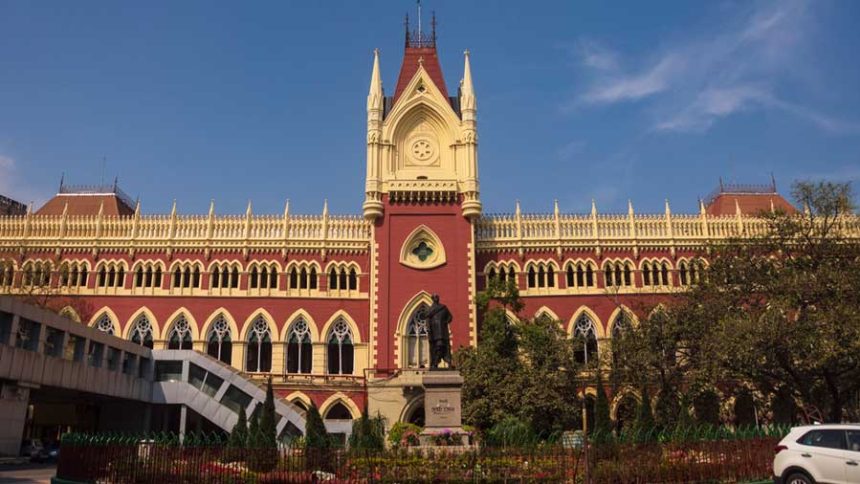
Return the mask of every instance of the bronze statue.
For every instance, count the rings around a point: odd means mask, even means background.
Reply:
[[[439,296],[434,294],[432,297],[432,305],[426,310],[426,316],[429,328],[430,350],[430,370],[438,369],[440,361],[445,361],[449,368],[453,368],[451,356],[449,326],[452,320],[452,316],[447,307],[439,302]]]

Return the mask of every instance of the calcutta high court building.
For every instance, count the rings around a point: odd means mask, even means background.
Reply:
[[[0,292],[44,297],[46,304],[75,320],[148,347],[198,350],[260,381],[271,375],[279,397],[304,408],[315,401],[327,423],[356,418],[366,405],[372,414],[379,412],[391,423],[424,419],[421,378],[429,363],[428,335],[422,312],[436,292],[452,313],[452,349],[477,345],[480,317],[474,300],[492,278],[515,281],[526,308],[519,314],[509,314],[512,321],[544,315],[561,322],[571,337],[584,342],[576,358],[592,360],[607,352],[612,336],[643,316],[642,311],[694,283],[698,276],[697,257],[712,241],[760,233],[766,225],[756,214],[763,210],[795,210],[770,186],[722,186],[691,214],[672,214],[669,205],[659,214],[602,214],[593,205],[590,213],[522,213],[485,215],[479,193],[478,106],[467,50],[459,83],[447,84],[440,65],[434,28],[429,32],[407,32],[398,79],[393,89],[383,89],[379,53],[374,53],[366,106],[367,118],[365,199],[354,215],[294,214],[287,203],[282,214],[259,215],[249,208],[244,216],[219,216],[212,207],[207,214],[141,214],[139,203],[132,202],[117,186],[77,187],[61,184],[59,192],[41,208],[0,216]]]

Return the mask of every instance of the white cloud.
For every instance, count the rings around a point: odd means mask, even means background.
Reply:
[[[617,76],[595,86],[584,95],[582,99],[588,103],[612,103],[622,101],[640,99],[663,91],[669,87],[670,79],[679,71],[683,69],[683,61],[673,54],[664,57],[654,66],[645,72],[630,76]]]
[[[614,70],[618,68],[618,57],[616,53],[595,41],[583,39],[577,44],[577,53],[580,57],[582,62],[585,66],[599,70],[608,71]]]
[[[860,134],[860,125],[830,116],[795,98],[803,97],[796,92],[789,94],[782,88],[785,80],[797,76],[804,77],[803,72],[810,64],[803,54],[814,20],[808,0],[788,0],[755,4],[736,17],[723,21],[715,31],[646,55],[650,62],[626,68],[618,62],[619,56],[608,49],[585,40],[580,49],[580,62],[591,79],[591,84],[578,99],[578,105],[605,105],[624,102],[647,102],[647,110],[654,117],[652,128],[656,131],[701,132],[708,130],[717,121],[740,112],[755,110],[779,110],[804,120],[831,134]],[[813,86],[814,89],[826,89],[826,86]]]

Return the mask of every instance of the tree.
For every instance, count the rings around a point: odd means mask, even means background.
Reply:
[[[268,379],[267,384],[266,398],[259,411],[255,411],[252,417],[251,443],[250,447],[254,449],[247,461],[249,468],[257,472],[267,472],[272,470],[278,463],[277,442],[276,417],[274,399],[271,378]]]
[[[735,397],[734,408],[735,425],[740,426],[752,426],[757,424],[755,404],[752,392],[746,388],[742,388],[737,393]]]
[[[259,412],[254,411],[249,419],[248,434],[246,442],[246,445],[251,448],[256,448],[260,446],[260,434],[261,436],[259,421]]]
[[[259,428],[260,436],[260,446],[270,448],[277,448],[277,417],[275,407],[271,376],[267,381],[266,397],[263,404],[260,416]]]
[[[860,304],[860,241],[847,235],[855,226],[850,185],[833,183],[797,183],[792,192],[803,214],[760,213],[763,224],[745,226],[744,236],[734,240],[722,241],[707,248],[708,267],[694,259],[699,274],[692,288],[666,304],[663,310],[653,312],[623,338],[624,351],[618,357],[624,382],[654,382],[660,388],[690,389],[712,387],[723,382],[743,382],[764,395],[773,395],[781,387],[796,401],[807,418],[839,422],[860,385]],[[706,420],[714,423],[711,412]]]
[[[610,413],[609,403],[599,370],[598,373],[595,388],[597,393],[595,401],[594,422],[590,423],[590,428],[599,436],[608,436],[612,428]]]
[[[463,416],[466,423],[486,431],[512,415],[527,424],[535,434],[545,438],[556,432],[574,427],[579,422],[579,408],[576,379],[578,367],[573,358],[572,346],[559,322],[545,317],[521,321],[517,324],[509,320],[508,311],[519,311],[522,307],[516,287],[508,281],[491,280],[488,289],[479,295],[480,335],[478,347],[459,350],[455,356],[458,367],[464,379],[463,392]]]
[[[248,428],[246,412],[244,407],[240,407],[239,412],[238,419],[230,434],[227,445],[231,449],[244,449],[248,443]]]
[[[349,439],[349,446],[351,451],[380,451],[384,449],[385,434],[383,417],[379,416],[372,418],[369,417],[367,406],[365,404],[361,417],[353,422],[352,432]]]
[[[312,401],[306,416],[306,425],[305,444],[308,449],[315,449],[322,450],[329,449],[332,443],[331,438],[326,429],[323,420],[315,403]]]
[[[745,243],[739,241],[716,251],[706,281],[689,294],[688,307],[700,313],[700,318],[715,323],[707,334],[714,360],[729,378],[752,382],[762,393],[772,394],[776,388],[786,386],[803,406],[807,415],[820,414],[827,420],[839,422],[849,398],[860,389],[860,315],[856,309],[860,304],[860,243],[846,236],[847,216],[851,214],[851,190],[848,184],[822,183],[797,183],[792,192],[806,213],[801,215],[763,214],[768,223],[766,232]]]
[[[643,386],[641,394],[641,398],[636,420],[636,429],[641,434],[652,432],[656,429],[653,413],[652,412],[651,401],[647,386]]]
[[[698,424],[716,426],[720,425],[720,402],[719,397],[716,392],[710,389],[705,389],[696,394],[693,400],[693,405],[695,412],[695,417]]]

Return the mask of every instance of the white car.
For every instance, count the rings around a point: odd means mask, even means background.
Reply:
[[[860,483],[860,424],[821,424],[795,427],[775,448],[775,455],[773,464],[774,482],[778,484],[849,483]]]

